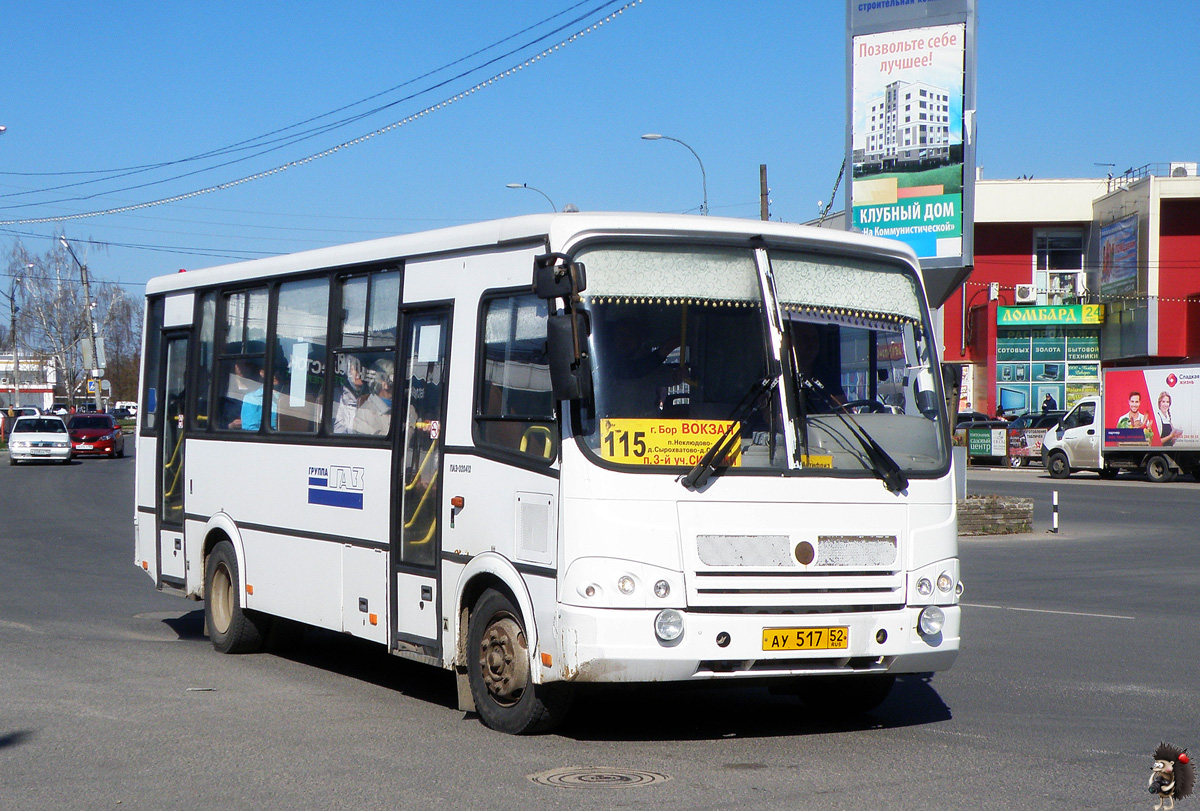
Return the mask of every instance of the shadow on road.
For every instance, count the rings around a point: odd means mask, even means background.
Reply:
[[[912,674],[899,677],[887,700],[871,713],[841,717],[815,714],[794,696],[772,693],[767,687],[664,684],[596,688],[580,691],[570,716],[559,733],[580,740],[697,740],[789,736],[898,728],[950,720],[951,711],[930,684],[930,676]]]
[[[773,693],[763,685],[678,683],[626,685],[580,685],[570,714],[557,732],[560,736],[581,740],[700,740],[730,738],[788,736],[899,728],[951,720],[952,713],[931,684],[932,676],[925,674],[900,675],[887,699],[870,714],[835,716],[813,714],[795,695]],[[376,644],[342,634],[286,622],[269,633],[264,653],[378,686],[420,700],[453,709],[457,706],[456,686],[452,672],[395,657]],[[162,620],[185,641],[204,639],[204,612],[199,608],[176,618]]]
[[[33,732],[28,730],[17,730],[9,733],[0,734],[0,749],[3,749],[17,746],[25,742],[33,736]]]
[[[162,622],[178,635],[179,639],[185,641],[192,641],[204,638],[204,609],[198,609],[176,617],[163,618]]]

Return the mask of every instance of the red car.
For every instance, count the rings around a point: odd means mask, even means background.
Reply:
[[[122,430],[114,417],[108,414],[77,414],[69,419],[67,426],[72,446],[73,455],[106,455],[110,457],[124,457],[124,439]]]

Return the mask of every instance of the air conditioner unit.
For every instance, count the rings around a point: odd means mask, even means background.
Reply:
[[[1018,284],[1015,286],[1014,297],[1015,302],[1019,304],[1030,304],[1035,303],[1037,298],[1035,285],[1031,284]]]
[[[1198,162],[1173,162],[1169,164],[1169,173],[1170,177],[1196,177],[1198,173],[1197,170]]]

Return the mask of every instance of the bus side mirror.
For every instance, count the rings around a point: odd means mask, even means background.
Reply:
[[[566,400],[573,401],[590,399],[592,392],[592,379],[590,358],[586,351],[586,340],[590,332],[587,314],[581,311],[549,316],[547,326],[547,348],[552,391],[556,401]]]
[[[561,298],[568,301],[586,289],[586,274],[584,264],[572,261],[567,255],[554,253],[535,257],[533,286],[535,294],[540,298],[547,300]]]
[[[931,419],[936,418],[938,410],[938,401],[933,374],[927,369],[922,369],[917,372],[915,383],[915,399],[918,410],[925,416]]]

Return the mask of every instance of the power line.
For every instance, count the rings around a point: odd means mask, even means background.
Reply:
[[[615,18],[643,0],[632,0],[620,8],[556,44],[470,88],[405,118],[366,134],[313,154],[252,175],[190,192],[144,203],[70,215],[51,217],[0,220],[0,224],[24,224],[66,221],[118,213],[175,202],[250,182],[320,159],[340,150],[354,146],[437,111],[529,66]],[[147,188],[249,160],[335,130],[445,86],[548,39],[584,19],[614,4],[617,0],[607,0],[588,12],[549,32],[477,66],[404,97],[340,121],[253,147],[264,146],[257,152],[174,176],[122,188],[57,200],[16,204],[0,208],[15,209],[92,199],[108,194]]]
[[[102,170],[60,171],[50,172],[0,171],[0,176],[55,177],[104,174],[113,176],[79,183],[0,195],[7,197],[53,190],[86,183],[92,183],[136,173],[162,168],[226,154],[246,148],[251,144],[337,114],[394,92],[496,48],[553,20],[589,2],[589,0],[582,0],[567,8],[473,52],[399,84],[326,112],[229,145],[188,157],[154,163]],[[610,0],[605,5],[612,5],[617,0]]]

